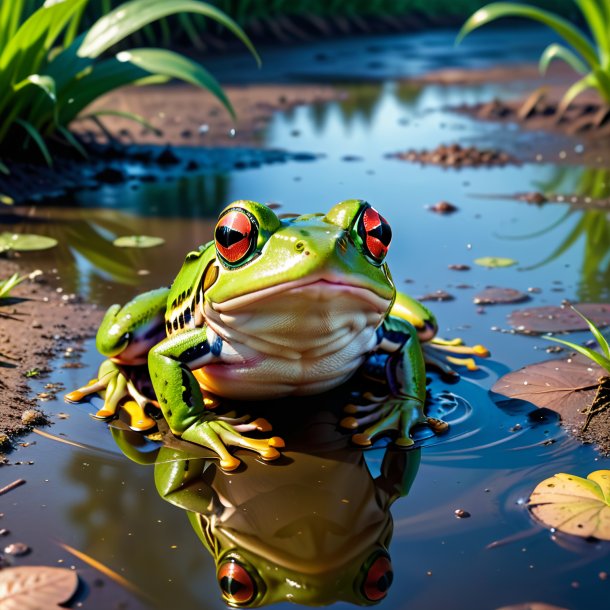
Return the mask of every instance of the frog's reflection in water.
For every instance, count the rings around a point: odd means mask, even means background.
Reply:
[[[113,429],[115,439],[126,456],[140,462],[153,463],[156,488],[165,500],[185,510],[198,536],[215,560],[219,586],[225,603],[238,607],[255,607],[286,600],[307,605],[322,605],[341,600],[360,605],[369,605],[384,599],[392,583],[392,567],[388,551],[393,529],[390,507],[395,500],[407,494],[419,468],[420,450],[386,448],[380,466],[368,462],[380,457],[379,451],[367,452],[350,445],[349,435],[338,430],[336,413],[317,409],[306,420],[301,418],[297,426],[285,413],[302,413],[294,399],[280,411],[285,415],[273,418],[274,428],[278,430],[277,420],[286,419],[279,427],[288,444],[282,458],[274,463],[262,463],[249,451],[238,452],[243,464],[238,472],[228,473],[219,468],[217,459],[204,449],[173,438],[153,453],[141,451],[142,437],[126,430]]]

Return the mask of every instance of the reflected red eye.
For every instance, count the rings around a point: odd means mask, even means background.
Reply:
[[[392,234],[391,229],[385,218],[378,213],[375,209],[369,206],[365,208],[358,222],[358,233],[364,246],[366,253],[377,262],[382,262],[386,255],[391,241]]]
[[[378,601],[385,597],[393,581],[393,573],[391,563],[389,559],[386,555],[380,555],[371,565],[368,570],[365,580],[362,587],[362,591],[366,598],[371,601]]]
[[[220,218],[215,230],[215,237],[216,247],[219,254],[228,264],[233,265],[240,263],[250,255],[256,245],[258,232],[255,218],[245,211],[239,208],[233,208],[226,213]]]
[[[235,561],[228,561],[222,564],[218,572],[218,581],[223,595],[226,601],[233,604],[245,604],[251,601],[254,597],[256,593],[255,583],[250,575],[243,566]]]

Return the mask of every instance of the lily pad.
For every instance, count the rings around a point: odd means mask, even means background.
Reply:
[[[474,260],[474,263],[481,266],[491,268],[508,267],[513,266],[517,264],[516,260],[510,258],[496,257],[481,257]]]
[[[546,526],[562,532],[586,538],[593,537],[602,540],[610,540],[610,470],[598,470],[589,474],[586,479],[570,474],[560,473],[542,482],[534,489],[528,502],[528,506],[533,515]]]
[[[34,251],[50,249],[56,246],[58,242],[53,238],[46,236],[31,234],[17,234],[6,232],[0,233],[0,252],[8,250],[23,251]]]
[[[113,245],[117,247],[128,248],[149,248],[158,246],[164,244],[165,240],[162,238],[154,236],[138,235],[133,235],[131,236],[123,236],[114,240]]]
[[[488,287],[474,296],[473,300],[474,304],[483,305],[505,304],[523,302],[530,299],[529,295],[515,289],[510,288]]]
[[[547,306],[517,310],[511,313],[508,318],[509,323],[519,332],[528,333],[565,332],[581,330],[585,330],[589,328],[586,321],[575,311],[569,307]],[[610,304],[600,303],[580,303],[573,306],[598,327],[602,328],[610,324]]]
[[[0,610],[38,610],[42,608],[53,610],[60,610],[59,604],[66,602],[72,597],[78,585],[78,577],[75,571],[63,568],[40,566],[22,566],[6,568],[0,571]]]

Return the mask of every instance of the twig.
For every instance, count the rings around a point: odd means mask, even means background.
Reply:
[[[0,489],[0,495],[2,495],[26,483],[27,482],[23,479],[17,479],[11,483],[1,488]]]

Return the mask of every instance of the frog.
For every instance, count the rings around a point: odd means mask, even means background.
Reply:
[[[66,395],[66,400],[76,403],[95,393],[102,395],[105,404],[94,416],[107,421],[126,411],[132,429],[144,431],[154,428],[159,409],[174,435],[214,451],[223,469],[231,471],[241,464],[230,447],[252,450],[266,462],[277,459],[285,445],[281,436],[259,437],[272,429],[265,418],[252,419],[243,413],[244,402],[310,396],[315,409],[315,396],[330,391],[357,374],[385,381],[385,391],[366,398],[364,404],[348,404],[340,426],[351,432],[354,444],[369,447],[377,437],[391,435],[398,447],[412,446],[411,429],[423,424],[442,434],[447,424],[425,414],[426,377],[423,344],[437,343],[438,348],[485,356],[482,346],[471,348],[435,338],[438,326],[433,314],[421,303],[396,289],[386,259],[393,233],[388,222],[368,201],[350,198],[333,206],[326,212],[279,218],[269,206],[250,200],[234,201],[219,214],[213,240],[188,253],[172,285],[139,295],[123,306],[113,305],[107,310],[95,338],[98,351],[107,358],[101,365],[96,380]],[[129,377],[129,368],[147,366],[155,397],[143,394]],[[225,400],[239,405],[236,413],[218,414],[215,408]]]

